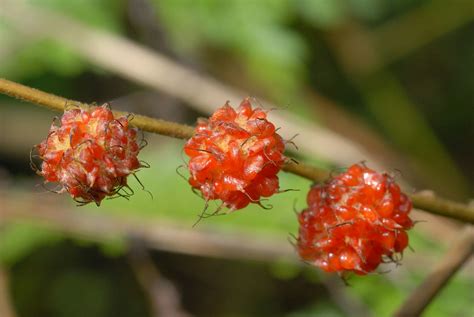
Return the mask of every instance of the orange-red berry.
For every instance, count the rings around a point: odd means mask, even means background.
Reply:
[[[235,111],[228,103],[216,110],[208,120],[204,119],[199,121],[193,137],[185,144],[184,151],[190,158],[188,166],[190,174],[189,183],[201,192],[206,201],[220,199],[226,207],[232,211],[246,207],[250,203],[259,203],[261,198],[273,195],[279,188],[279,182],[277,174],[280,170],[285,159],[283,154],[285,146],[281,137],[276,132],[275,126],[267,120],[267,112],[259,108],[253,109],[249,99],[245,99]]]
[[[396,253],[401,253],[408,245],[408,236],[406,232],[414,224],[408,215],[412,207],[409,197],[401,192],[393,177],[385,173],[378,173],[360,164],[354,164],[347,171],[333,178],[321,185],[314,185],[310,190],[307,196],[308,207],[299,214],[299,236],[297,240],[297,247],[300,257],[304,260],[328,272],[337,272],[341,273],[349,271],[363,275],[375,270],[384,259],[393,260]]]
[[[47,138],[36,146],[39,156],[42,160],[41,169],[37,172],[45,178],[45,182],[59,183],[59,192],[68,192],[78,203],[88,203],[93,201],[98,205],[106,196],[120,195],[120,190],[127,185],[127,176],[137,170],[141,166],[137,156],[140,150],[137,140],[137,129],[129,127],[129,121],[127,117],[115,118],[109,107],[105,105],[100,107],[94,107],[89,110],[77,109],[66,110],[60,120],[60,125],[52,124]]]

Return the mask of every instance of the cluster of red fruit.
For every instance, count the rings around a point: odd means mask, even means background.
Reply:
[[[408,245],[407,231],[413,224],[408,215],[412,206],[409,198],[400,189],[391,176],[377,173],[361,164],[357,164],[322,185],[313,186],[307,196],[308,207],[299,214],[299,235],[296,245],[301,258],[328,272],[354,272],[361,275],[373,271],[384,259],[395,261],[395,255],[402,252]],[[267,112],[259,108],[253,108],[249,99],[244,99],[236,111],[227,103],[209,118],[198,121],[194,136],[187,141],[184,150],[189,157],[190,185],[201,192],[204,200],[221,200],[223,205],[232,211],[246,207],[250,203],[260,204],[261,197],[269,197],[279,191],[278,173],[285,162],[285,143],[272,123],[267,120]],[[37,146],[39,155],[43,161],[40,173],[48,182],[56,182],[76,200],[85,203],[93,201],[99,204],[104,197],[117,195],[122,188],[127,185],[127,177],[141,167],[137,156],[139,152],[136,129],[130,128],[127,116],[116,119],[108,107],[103,106],[91,110],[75,109],[65,111],[60,126],[52,125],[47,139]]]

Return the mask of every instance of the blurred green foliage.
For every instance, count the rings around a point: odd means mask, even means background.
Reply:
[[[29,222],[21,222],[23,223],[12,224],[0,230],[0,262],[11,265],[19,261],[38,247],[53,244],[61,239],[62,236],[54,232],[45,229],[37,224]]]
[[[245,71],[272,91],[281,91],[291,95],[295,93],[306,75],[303,61],[308,52],[303,40],[299,34],[286,26],[291,22],[293,6],[290,1],[275,1],[271,0],[255,1],[242,1],[238,0],[222,1],[209,0],[195,1],[184,1],[156,1],[157,13],[161,17],[174,44],[179,50],[197,53],[209,46],[216,49],[220,49],[222,53],[238,58],[245,67]]]
[[[32,78],[47,73],[54,73],[64,77],[68,77],[77,76],[86,71],[90,70],[90,66],[85,62],[73,51],[67,47],[51,40],[45,39],[39,39],[26,42],[22,41],[18,41],[18,35],[12,28],[5,24],[0,19],[0,44],[4,46],[5,52],[0,65],[0,72],[3,76],[14,79],[19,79]],[[97,28],[116,33],[124,32],[124,26],[120,18],[124,8],[124,3],[121,1],[107,0],[96,1],[92,0],[70,0],[66,1],[56,0],[29,0],[30,3],[55,10],[59,11],[72,18],[78,19],[88,24]]]

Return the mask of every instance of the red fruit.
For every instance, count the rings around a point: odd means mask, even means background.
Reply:
[[[364,275],[376,269],[383,259],[394,259],[393,254],[402,252],[408,245],[408,236],[405,231],[412,227],[413,223],[408,215],[412,207],[411,202],[407,195],[400,192],[400,188],[390,175],[377,173],[361,164],[355,164],[345,172],[331,179],[323,185],[314,185],[310,190],[307,196],[308,208],[299,214],[299,235],[297,243],[297,247],[300,257],[304,260],[328,272],[354,272],[360,275]]]
[[[226,207],[232,211],[246,207],[250,203],[260,203],[260,197],[269,197],[279,190],[279,183],[277,174],[280,170],[285,159],[283,154],[285,146],[283,140],[276,132],[275,126],[267,120],[267,113],[259,108],[253,109],[248,98],[243,100],[238,109],[234,110],[228,103],[216,110],[209,120],[200,120],[195,130],[195,135],[185,144],[184,151],[190,158],[188,166],[190,173],[189,183],[195,188],[201,191],[206,201],[220,199]]]
[[[98,206],[105,197],[118,195],[127,197],[127,194],[118,193],[122,188],[127,186],[126,178],[141,166],[137,156],[140,150],[137,140],[137,129],[129,127],[129,122],[127,117],[114,118],[112,111],[104,105],[89,110],[79,109],[66,110],[61,119],[61,125],[52,124],[47,138],[36,147],[42,161],[41,170],[37,172],[44,177],[46,182],[57,182],[60,187],[59,192],[68,192],[80,205],[94,201]]]

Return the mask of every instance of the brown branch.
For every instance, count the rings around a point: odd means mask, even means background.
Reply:
[[[457,272],[473,253],[474,249],[474,230],[471,226],[467,226],[458,241],[457,240],[446,254],[443,259],[418,287],[413,292],[406,300],[401,307],[394,315],[398,317],[408,317],[419,316],[423,311],[447,283],[452,276]]]
[[[427,191],[421,191],[414,194],[410,195],[413,205],[417,209],[421,210],[428,211],[433,214],[435,214],[450,218],[461,220],[466,221],[464,222],[474,223],[474,206],[460,203],[435,196],[433,192]]]
[[[87,108],[92,106],[78,101],[70,100],[29,87],[4,79],[0,78],[0,92],[9,96],[43,106],[55,111],[64,111],[66,107],[75,106],[79,106],[83,108]],[[133,116],[132,125],[142,130],[158,134],[165,135],[176,138],[185,139],[191,138],[194,132],[194,128],[189,126],[163,120],[135,114]],[[127,115],[129,113],[114,111],[114,115],[119,116]]]
[[[89,105],[76,101],[70,100],[29,87],[4,79],[0,78],[0,93],[19,99],[44,106],[55,111],[63,111],[68,105],[74,105],[87,108]],[[439,215],[471,223],[474,223],[474,208],[466,205],[429,195],[419,193],[411,196],[415,208]],[[150,117],[134,114],[132,114],[131,124],[136,127],[145,131],[182,139],[187,139],[193,136],[194,131],[193,127]],[[328,171],[314,167],[301,163],[298,164],[290,162],[284,165],[283,170],[300,176],[316,182],[324,181],[329,175]],[[114,111],[115,116],[129,115],[129,113]]]

